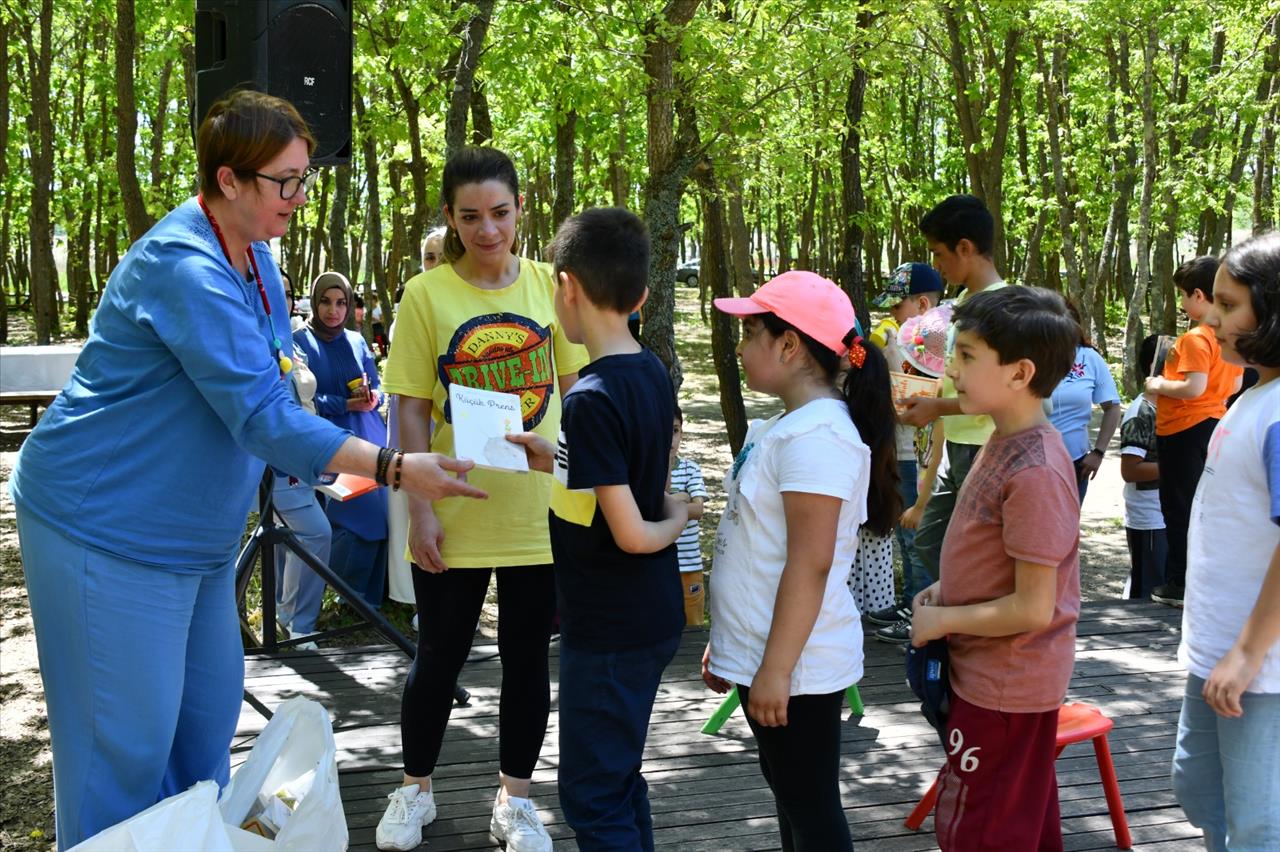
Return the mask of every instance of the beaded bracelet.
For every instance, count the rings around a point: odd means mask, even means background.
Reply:
[[[393,478],[391,486],[393,491],[398,491],[401,486],[401,477],[404,458],[404,451],[396,450],[396,458]]]
[[[388,448],[384,447],[379,449],[376,470],[374,478],[375,482],[380,486],[384,486],[388,485],[387,473],[392,459],[397,451],[395,448]]]

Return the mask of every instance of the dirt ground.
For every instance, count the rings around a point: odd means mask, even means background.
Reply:
[[[35,641],[27,604],[13,508],[7,485],[19,445],[26,434],[27,413],[24,407],[0,408],[0,781],[0,848],[49,850],[54,832],[51,761]],[[686,375],[680,398],[685,415],[685,437],[681,453],[700,463],[711,496],[703,525],[703,550],[706,555],[724,502],[721,491],[722,475],[731,462],[720,412],[717,385],[711,366],[709,328],[701,323],[696,291],[681,287],[678,293],[677,337]],[[1082,593],[1088,601],[1120,596],[1129,565],[1122,520],[1122,484],[1115,442],[1091,488],[1082,510],[1081,537]],[[776,400],[746,391],[749,417],[771,416],[778,409]]]

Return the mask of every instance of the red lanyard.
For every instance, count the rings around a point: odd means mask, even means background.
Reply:
[[[276,356],[282,376],[290,372],[292,368],[292,360],[283,354],[282,341],[275,335],[273,323],[271,319],[271,310],[262,279],[254,254],[250,248],[246,248],[246,255],[254,277],[272,335],[272,341]],[[226,241],[216,220],[204,200],[202,195],[198,195],[197,199],[200,207],[208,219],[228,263],[234,267]]]

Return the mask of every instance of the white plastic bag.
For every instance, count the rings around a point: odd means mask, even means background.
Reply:
[[[167,798],[129,819],[102,831],[72,848],[71,852],[166,852],[176,849],[198,849],[204,852],[269,852],[276,847],[268,840],[224,823],[217,805],[218,785],[212,779],[197,783],[182,793]]]
[[[260,795],[270,797],[283,787],[297,799],[297,805],[268,848],[284,852],[345,852],[348,845],[348,833],[340,795],[332,726],[326,709],[313,700],[296,697],[281,704],[258,738],[246,762],[239,767],[223,794],[219,806],[224,821],[231,827],[243,824]]]

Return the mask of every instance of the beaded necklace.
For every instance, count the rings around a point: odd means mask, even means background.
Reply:
[[[271,309],[256,260],[251,248],[246,248],[246,254],[264,309],[272,336],[272,343],[282,377],[292,371],[292,360],[284,354],[282,341],[276,336],[273,322],[271,318]],[[234,267],[226,241],[216,220],[203,198],[202,193],[197,198],[200,207],[208,219],[222,250],[230,265]]]

